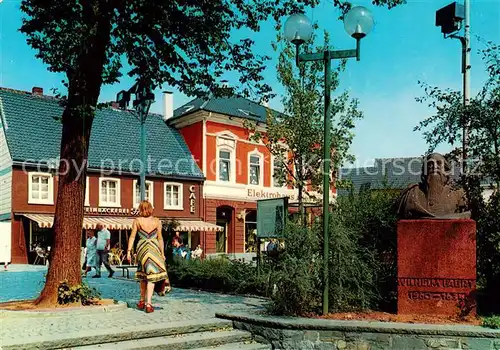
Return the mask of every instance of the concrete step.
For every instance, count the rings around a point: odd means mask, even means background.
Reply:
[[[44,335],[30,337],[21,342],[17,340],[14,342],[0,341],[0,350],[14,350],[23,349],[27,350],[36,349],[84,349],[89,348],[95,344],[110,344],[143,339],[151,339],[165,337],[173,337],[181,334],[186,335],[205,332],[215,332],[232,329],[232,321],[216,319],[211,319],[182,321],[172,322],[162,322],[146,324],[129,328],[109,328],[103,327],[99,330],[94,330],[90,331],[82,330],[72,333],[58,334],[57,337]],[[108,349],[102,346],[98,349]],[[205,346],[202,344],[196,347]]]
[[[148,338],[108,343],[104,343],[97,345],[92,345],[72,348],[72,349],[91,350],[111,350],[115,349],[126,350],[152,350],[161,349],[176,350],[215,347],[222,345],[234,343],[238,344],[250,341],[252,337],[250,333],[244,331],[234,330],[226,330],[222,331],[201,332],[186,334],[181,334],[170,336]]]
[[[253,342],[239,342],[237,343],[231,343],[218,346],[214,346],[198,348],[191,350],[271,350],[272,346],[269,344],[264,344]]]

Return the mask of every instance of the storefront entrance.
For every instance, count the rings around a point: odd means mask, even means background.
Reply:
[[[231,235],[232,225],[232,220],[234,209],[228,206],[222,206],[217,208],[216,213],[216,225],[224,228],[224,230],[216,232],[216,253],[228,253],[228,239]]]
[[[256,246],[257,216],[257,210],[247,210],[245,218],[245,252],[248,253],[252,252],[256,252]]]

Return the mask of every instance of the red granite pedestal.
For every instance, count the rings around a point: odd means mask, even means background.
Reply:
[[[455,219],[437,220],[425,219],[423,220],[402,220],[398,222],[397,236],[398,254],[398,314],[456,315],[475,314],[476,264],[476,222],[469,219]]]

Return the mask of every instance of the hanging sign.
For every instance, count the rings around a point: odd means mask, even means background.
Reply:
[[[190,200],[190,213],[193,214],[195,213],[196,204],[196,200],[195,189],[196,189],[194,185],[191,185],[189,189],[190,191],[189,202]]]

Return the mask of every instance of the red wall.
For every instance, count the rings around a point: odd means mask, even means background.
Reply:
[[[189,181],[167,180],[163,179],[147,178],[147,180],[154,181],[154,215],[159,217],[196,218],[201,218],[203,214],[203,195],[201,182]],[[28,204],[28,175],[23,172],[22,169],[14,169],[12,181],[12,211],[18,213],[55,213],[55,205],[40,205]],[[183,184],[184,197],[183,198],[183,210],[164,210],[164,182],[177,182]],[[133,208],[133,180],[139,178],[131,176],[108,176],[112,178],[120,178],[121,204],[121,208]],[[89,201],[90,207],[99,207],[99,180],[100,174],[94,173],[89,173]],[[195,186],[196,208],[194,215],[190,213],[189,197],[191,184]],[[56,201],[57,195],[57,177],[54,178],[54,202]]]
[[[270,154],[266,146],[253,144],[246,142],[242,142],[242,140],[249,140],[249,135],[246,129],[243,127],[228,125],[207,121],[207,133],[212,134],[228,131],[235,135],[240,139],[236,141],[236,183],[243,184],[248,184],[248,154],[256,150],[262,154],[264,158],[263,163],[264,168],[263,169],[264,187],[271,187],[271,159]],[[216,167],[217,147],[216,142],[217,137],[212,135],[207,135],[207,180],[216,181]]]
[[[190,125],[179,129],[179,130],[190,150],[192,154],[201,170],[203,166],[203,123],[201,121]]]

